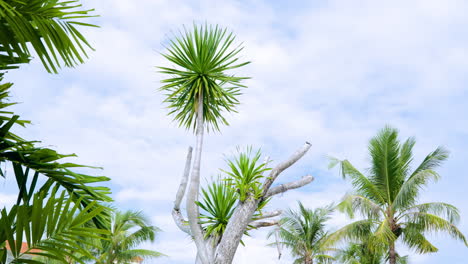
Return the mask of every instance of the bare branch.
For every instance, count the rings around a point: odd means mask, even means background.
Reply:
[[[273,217],[278,216],[282,214],[282,211],[280,210],[274,210],[276,211],[268,212],[264,212],[259,216],[253,218],[252,221],[256,221],[259,220]]]
[[[176,210],[180,210],[180,205],[182,200],[185,193],[186,188],[190,171],[190,168],[192,156],[192,147],[189,147],[188,150],[183,176],[177,192],[176,197],[174,204],[174,209]]]
[[[288,159],[279,164],[274,168],[272,170],[269,175],[266,179],[263,186],[264,190],[264,194],[266,194],[274,181],[275,181],[279,174],[292,165],[305,155],[312,145],[308,142],[307,142],[299,149]]]
[[[179,229],[188,234],[191,235],[189,223],[183,217],[183,216],[180,211],[174,208],[172,211],[172,214],[174,221],[179,228]]]
[[[283,184],[280,185],[270,189],[267,193],[264,198],[267,198],[280,193],[283,193],[289,190],[299,188],[310,183],[314,180],[313,176],[308,175],[303,177],[300,180]]]
[[[264,221],[253,222],[249,225],[255,228],[266,227],[277,225],[279,224],[278,220],[268,220]]]
[[[180,205],[182,200],[185,193],[189,175],[192,156],[192,147],[189,147],[188,150],[185,166],[183,176],[177,192],[173,210],[172,209],[172,214],[174,221],[179,228],[179,229],[188,234],[191,235],[190,228],[188,224],[188,221],[185,220],[180,210]]]

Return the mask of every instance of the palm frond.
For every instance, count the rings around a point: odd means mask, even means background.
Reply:
[[[63,191],[60,196],[56,197],[55,194],[59,188],[55,188],[47,199],[46,193],[42,192],[36,193],[33,198],[31,205],[14,205],[12,209],[8,213],[5,208],[1,212],[0,224],[3,228],[0,231],[0,241],[6,241],[13,257],[14,263],[28,263],[27,256],[32,255],[43,256],[61,261],[65,264],[68,257],[76,260],[81,263],[84,263],[76,258],[74,254],[77,253],[92,258],[93,256],[79,245],[83,242],[83,238],[88,237],[103,239],[103,236],[107,234],[106,230],[90,227],[85,227],[84,224],[106,209],[95,202],[90,203],[86,208],[82,208],[79,200],[75,202]],[[27,241],[28,249],[26,252],[21,252],[21,242]],[[3,249],[4,253],[6,249],[4,243]]]
[[[92,17],[91,13],[93,9],[83,9],[79,0],[31,0],[27,1],[5,0],[0,0],[0,70],[4,70],[18,67],[17,63],[23,63],[28,62],[31,55],[30,47],[35,51],[48,72],[57,73],[59,68],[63,65],[67,67],[73,67],[80,63],[87,57],[86,48],[93,49],[83,35],[78,31],[77,26],[96,26],[91,24],[81,22],[80,20]]]

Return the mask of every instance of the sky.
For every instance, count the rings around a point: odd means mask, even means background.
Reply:
[[[416,136],[415,164],[439,145],[447,147],[452,154],[439,170],[442,177],[438,183],[429,185],[421,195],[421,202],[440,201],[450,203],[459,208],[461,216],[459,227],[463,233],[468,234],[467,178],[464,171],[468,157],[468,104],[468,15],[468,0],[398,0],[390,1],[360,0],[272,1],[264,0],[242,1],[226,0],[218,1],[152,0],[113,0],[83,1],[86,7],[94,8],[99,17],[91,19],[101,28],[83,28],[83,32],[95,49],[84,64],[72,69],[62,69],[59,75],[48,74],[37,59],[6,75],[5,80],[15,83],[12,89],[12,100],[22,103],[11,108],[24,119],[32,120],[33,126],[15,131],[27,139],[42,140],[42,145],[55,148],[63,153],[77,153],[74,162],[105,168],[90,173],[109,176],[116,206],[121,209],[141,210],[162,230],[155,243],[143,245],[169,256],[144,262],[181,264],[194,263],[195,247],[191,240],[174,225],[170,212],[183,169],[187,147],[196,144],[192,132],[178,126],[167,114],[162,95],[158,90],[162,76],[154,67],[168,64],[160,54],[169,40],[183,25],[191,26],[193,22],[218,24],[233,31],[245,48],[240,57],[252,62],[235,73],[241,76],[249,76],[237,113],[226,115],[230,125],[206,136],[202,160],[202,174],[204,183],[218,174],[220,168],[225,168],[225,158],[232,156],[237,146],[260,148],[274,163],[285,159],[306,141],[311,142],[312,147],[305,157],[281,175],[277,183],[292,181],[310,173],[316,180],[306,187],[291,191],[272,199],[268,210],[295,208],[298,200],[312,208],[339,201],[352,187],[336,170],[328,170],[327,156],[349,159],[357,168],[364,170],[368,167],[367,141],[387,124],[398,128],[402,139]],[[432,235],[430,240],[440,249],[436,254],[419,255],[401,245],[397,248],[404,254],[410,254],[410,263],[423,264],[449,263],[463,264],[468,256],[468,248],[444,235]],[[288,253],[278,261],[276,249],[268,246],[267,228],[252,233],[239,248],[234,263],[292,263]],[[14,202],[16,190],[9,180],[0,179],[0,203],[7,206]],[[344,215],[336,213],[328,226],[333,231],[350,221]]]

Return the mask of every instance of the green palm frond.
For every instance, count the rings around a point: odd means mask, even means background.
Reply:
[[[357,212],[366,217],[372,219],[379,219],[385,212],[379,205],[375,203],[371,200],[361,195],[347,194],[337,206],[338,210],[345,213],[352,218],[354,218],[354,214]]]
[[[402,230],[402,239],[405,243],[407,245],[412,249],[421,254],[424,253],[428,253],[437,252],[438,250],[434,245],[429,242],[423,234],[420,225],[410,223],[405,226],[407,227]]]
[[[406,208],[413,206],[417,199],[419,194],[419,191],[427,185],[431,180],[435,182],[440,178],[440,175],[436,172],[427,168],[426,170],[421,170],[417,173],[413,175],[407,180],[403,183],[396,196],[393,204],[396,209],[400,209],[404,210]]]
[[[107,187],[95,186],[96,183],[110,180],[109,178],[101,176],[93,176],[87,175],[73,171],[75,168],[95,168],[68,162],[62,162],[61,159],[77,156],[74,154],[65,155],[48,148],[37,147],[38,141],[28,141],[11,132],[15,127],[15,125],[24,126],[30,121],[19,120],[19,116],[7,111],[7,107],[16,104],[7,102],[11,85],[0,85],[0,163],[11,163],[18,188],[18,193],[17,204],[28,204],[34,193],[38,190],[45,192],[49,192],[52,187],[58,184],[64,189],[68,191],[70,198],[76,201],[80,198],[80,203],[85,207],[93,201],[101,201],[108,202],[112,200],[108,195],[110,192]],[[93,220],[101,223],[101,227],[105,220],[106,214],[101,214]],[[5,177],[4,169],[0,169],[0,176]],[[44,183],[38,186],[39,181]]]
[[[338,164],[340,165],[340,171],[343,178],[350,177],[357,194],[364,196],[369,198],[376,203],[381,204],[386,204],[384,195],[371,180],[354,167],[348,160],[341,160],[334,158],[330,157],[330,163],[329,168],[332,168]]]
[[[349,224],[345,226],[330,234],[325,241],[326,245],[333,245],[340,241],[360,241],[368,239],[369,235],[373,233],[375,226],[380,222],[370,219],[362,219],[364,220],[359,220]]]
[[[441,217],[434,214],[429,213],[420,211],[420,212],[407,213],[405,216],[406,224],[412,226],[413,228],[418,227],[421,232],[445,232],[449,234],[453,238],[462,241],[467,247],[468,245],[467,240],[460,230],[455,226],[455,224]]]
[[[74,201],[63,191],[60,196],[56,197],[57,187],[53,189],[51,194],[46,199],[46,193],[42,192],[36,193],[33,197],[31,205],[14,205],[8,213],[5,208],[1,212],[0,225],[2,228],[0,231],[0,241],[7,241],[1,246],[3,247],[0,251],[0,256],[6,257],[6,244],[8,244],[14,263],[43,263],[39,261],[32,261],[26,259],[28,255],[42,256],[60,261],[66,264],[68,258],[74,259],[80,263],[85,263],[75,257],[75,252],[93,259],[93,257],[89,252],[81,247],[80,243],[85,243],[84,238],[94,238],[103,239],[103,236],[107,234],[106,230],[90,227],[86,227],[85,223],[90,221],[97,215],[103,212],[106,208],[98,205],[95,201],[91,203],[85,208],[81,208],[80,199]],[[21,244],[24,240],[28,243],[28,250],[25,252],[21,252]]]
[[[237,77],[227,73],[250,62],[239,62],[238,56],[243,49],[240,45],[234,47],[235,36],[230,32],[217,26],[210,26],[206,25],[194,25],[192,30],[186,29],[173,39],[163,56],[175,66],[171,67],[158,67],[161,73],[168,74],[168,78],[162,80],[163,85],[160,89],[168,94],[164,102],[168,103],[169,113],[182,126],[195,129],[197,125],[196,114],[198,107],[199,97],[203,98],[203,120],[208,124],[207,129],[219,130],[220,124],[228,124],[227,120],[222,116],[223,112],[236,112],[235,108],[239,103],[237,97],[241,94],[240,88],[246,87],[240,83],[248,77]]]
[[[77,26],[96,26],[91,24],[80,22],[81,19],[86,19],[92,17],[91,13],[93,9],[83,9],[79,0],[30,0],[26,1],[10,0],[0,0],[0,70],[16,68],[18,63],[24,63],[28,62],[31,55],[30,48],[34,49],[44,66],[48,72],[56,73],[61,66],[72,67],[84,62],[84,58],[87,57],[86,48],[93,49],[83,35],[78,31]]]
[[[400,162],[400,144],[398,140],[398,132],[396,129],[386,126],[373,138],[369,141],[369,151],[371,159],[371,165],[369,178],[380,191],[383,197],[388,203],[392,203],[402,182],[403,184],[404,178]]]

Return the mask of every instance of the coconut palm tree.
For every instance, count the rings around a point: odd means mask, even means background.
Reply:
[[[354,187],[354,192],[346,195],[338,206],[340,210],[345,212],[352,218],[356,212],[360,214],[365,218],[348,225],[334,233],[331,240],[348,239],[362,239],[370,234],[370,244],[376,247],[382,246],[387,249],[390,264],[395,264],[397,259],[395,243],[399,241],[420,253],[436,252],[437,248],[427,240],[425,236],[427,232],[444,232],[468,245],[465,237],[456,226],[460,217],[457,208],[449,204],[440,202],[418,203],[419,193],[429,182],[438,180],[440,176],[435,170],[448,156],[448,151],[441,147],[428,154],[422,162],[413,171],[411,168],[413,157],[412,151],[415,144],[414,138],[410,138],[401,143],[398,138],[398,130],[387,126],[380,131],[369,143],[369,151],[371,163],[367,176],[360,172],[347,160],[340,161],[335,159],[331,162],[331,167],[340,163],[342,176],[350,178]]]
[[[122,212],[116,211],[112,216],[110,226],[110,233],[102,242],[102,248],[97,248],[95,254],[98,264],[119,263],[129,263],[135,260],[135,258],[154,258],[162,256],[163,254],[152,250],[142,249],[136,249],[140,244],[149,241],[154,242],[157,232],[159,232],[159,228],[150,225],[148,220],[141,212],[129,211]]]
[[[295,211],[290,209],[283,218],[279,221],[279,230],[272,231],[268,236],[272,236],[275,232],[278,232],[278,241],[272,244],[279,244],[289,248],[292,254],[297,259],[293,262],[296,264],[305,263],[303,264],[322,263],[320,264],[330,263],[335,258],[327,254],[333,249],[326,247],[325,243],[328,233],[325,228],[325,223],[330,219],[330,215],[333,211],[330,206],[313,210],[305,208],[303,204],[299,202],[299,210]]]
[[[226,30],[216,26],[204,25],[200,26],[194,25],[192,30],[186,29],[172,40],[170,40],[168,49],[163,56],[173,65],[165,67],[159,67],[161,73],[168,74],[168,78],[161,80],[164,85],[160,88],[167,96],[165,100],[170,110],[170,115],[174,115],[174,119],[179,125],[195,131],[196,139],[195,155],[190,179],[190,183],[187,193],[187,214],[191,234],[194,238],[200,257],[204,263],[208,263],[207,251],[203,241],[203,232],[198,220],[199,216],[199,208],[197,204],[200,185],[200,169],[203,138],[205,129],[219,130],[221,124],[229,124],[222,114],[226,112],[235,112],[235,108],[239,103],[237,98],[240,93],[240,88],[246,87],[240,83],[247,77],[236,77],[228,72],[250,62],[239,62],[238,56],[242,49],[242,46],[234,46],[235,36]]]

